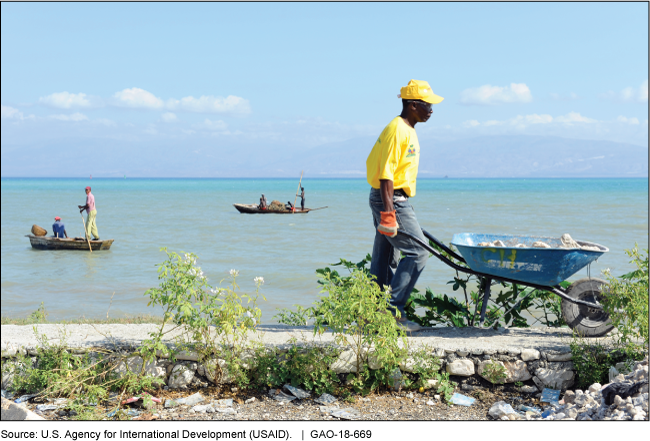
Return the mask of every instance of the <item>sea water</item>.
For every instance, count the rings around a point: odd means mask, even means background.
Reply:
[[[43,302],[52,319],[85,317],[100,318],[161,312],[147,305],[146,289],[158,286],[157,266],[167,257],[160,249],[198,254],[198,263],[213,286],[227,286],[231,268],[239,271],[237,282],[243,291],[254,292],[254,277],[265,278],[260,292],[267,300],[259,302],[265,323],[272,322],[278,308],[292,308],[295,303],[309,307],[321,292],[316,271],[344,259],[356,262],[371,252],[375,232],[368,204],[369,186],[364,179],[316,179],[306,176],[301,183],[305,188],[307,208],[328,207],[308,214],[277,215],[239,214],[232,203],[257,203],[263,192],[270,201],[294,202],[299,179],[60,179],[2,178],[1,183],[1,315],[24,318]],[[589,268],[592,277],[597,277],[607,267],[617,276],[634,269],[624,251],[636,244],[648,248],[648,178],[642,179],[418,179],[417,195],[410,199],[422,227],[447,244],[455,233],[465,232],[559,237],[568,232],[574,239],[592,241],[611,249]],[[98,252],[34,250],[26,237],[34,223],[51,232],[55,215],[62,217],[69,237],[83,237],[83,224],[77,206],[85,203],[84,187],[91,184],[97,207],[97,225],[101,239],[115,239],[111,250]],[[415,287],[419,289],[431,288],[434,292],[454,294],[448,282],[456,274],[453,270],[432,257]],[[587,277],[587,267],[569,280]]]

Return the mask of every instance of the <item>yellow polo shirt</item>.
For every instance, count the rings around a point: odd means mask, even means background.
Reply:
[[[367,172],[367,181],[373,188],[380,189],[380,179],[392,180],[394,189],[403,189],[410,198],[416,195],[416,181],[419,163],[420,148],[415,129],[405,123],[402,117],[398,116],[391,121],[382,132],[366,160]]]

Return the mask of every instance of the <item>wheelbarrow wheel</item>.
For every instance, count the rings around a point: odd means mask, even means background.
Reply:
[[[609,316],[605,311],[578,304],[562,299],[561,308],[563,318],[569,327],[585,337],[597,337],[605,335],[615,327],[612,324]],[[605,280],[594,278],[585,278],[575,282],[567,288],[567,293],[571,298],[594,303],[602,298],[602,287],[608,284]]]

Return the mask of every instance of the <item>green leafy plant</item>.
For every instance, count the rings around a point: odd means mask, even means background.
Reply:
[[[382,290],[366,272],[358,268],[353,268],[349,277],[343,278],[330,272],[323,272],[323,291],[328,295],[321,296],[313,308],[320,313],[315,318],[314,334],[321,333],[328,329],[332,330],[336,341],[340,346],[350,347],[355,357],[356,373],[348,375],[348,381],[352,387],[359,391],[364,389],[363,373],[367,371],[367,367],[369,360],[387,369],[397,367],[407,348],[406,337],[389,310],[390,293]]]
[[[648,347],[649,340],[648,327],[649,316],[648,311],[648,293],[649,289],[648,276],[648,249],[640,251],[636,243],[633,248],[625,251],[628,256],[632,258],[631,262],[636,266],[635,270],[617,278],[612,276],[609,270],[603,271],[609,283],[607,289],[603,291],[603,297],[601,301],[604,309],[610,316],[612,323],[619,332],[615,335],[618,348],[627,348],[634,353]]]
[[[483,375],[491,382],[493,386],[497,384],[503,384],[507,378],[507,371],[504,365],[491,361],[488,363],[486,363],[483,369]]]
[[[155,390],[164,384],[162,379],[143,375],[139,372],[126,372],[121,375],[116,374],[115,370],[118,365],[125,362],[128,357],[107,353],[99,353],[73,354],[67,348],[67,335],[64,330],[57,344],[52,344],[44,334],[39,334],[34,327],[34,332],[38,343],[35,366],[25,357],[15,360],[12,364],[21,366],[14,378],[13,390],[23,393],[36,393],[43,398],[69,398],[68,408],[75,411],[74,419],[102,419],[96,406],[106,401],[109,391],[119,392],[123,394],[134,394]]]
[[[294,341],[286,352],[282,352],[276,349],[261,348],[257,351],[255,368],[252,372],[252,383],[257,386],[281,387],[287,383],[297,387],[302,387],[317,394],[332,393],[339,385],[336,373],[328,368],[336,360],[340,351],[333,347],[304,346],[296,345]]]
[[[256,306],[260,288],[264,281],[261,277],[255,277],[256,291],[251,294],[241,292],[236,280],[239,274],[237,270],[230,270],[230,284],[225,287],[212,288],[200,267],[196,266],[197,256],[190,253],[183,256],[163,248],[168,257],[158,268],[159,287],[147,290],[145,294],[150,298],[149,305],[160,305],[163,309],[163,322],[157,331],[150,333],[150,339],[143,342],[140,352],[144,357],[150,359],[159,351],[174,358],[174,353],[163,343],[162,338],[165,334],[180,327],[183,332],[176,342],[175,351],[183,350],[197,352],[199,363],[203,363],[211,380],[217,383],[226,375],[240,387],[246,387],[249,380],[242,361],[247,350],[247,332],[255,328],[261,317],[261,310]],[[164,326],[170,321],[175,327],[168,329]],[[218,360],[223,360],[223,366]]]
[[[49,314],[45,309],[44,304],[42,301],[39,307],[36,311],[35,311],[31,313],[30,318],[31,319],[33,323],[42,323],[46,321]]]
[[[482,307],[485,280],[478,280],[477,276],[469,275],[462,277],[458,275],[448,282],[452,287],[452,291],[462,291],[465,301],[458,300],[445,294],[434,294],[428,287],[424,294],[417,292],[413,293],[406,307],[407,318],[424,326],[432,326],[439,324],[456,327],[471,327],[478,324]],[[531,288],[520,289],[517,285],[503,282],[492,286],[490,302],[486,309],[485,322],[487,326],[496,328],[504,326],[529,327],[539,321],[542,325],[556,327],[565,326],[561,316],[560,308],[561,302],[559,298],[550,292]],[[424,315],[417,315],[416,308],[423,308]],[[529,317],[535,318],[530,324],[524,315],[525,311]],[[568,287],[568,282],[562,282],[561,286]],[[468,287],[478,286],[478,290],[473,290]]]
[[[277,320],[279,324],[284,324],[292,326],[304,326],[308,324],[309,320],[313,318],[313,308],[304,308],[303,306],[295,304],[296,310],[294,311],[290,310],[286,308],[279,309],[277,314],[273,318]]]

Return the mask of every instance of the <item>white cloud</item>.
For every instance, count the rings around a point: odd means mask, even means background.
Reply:
[[[20,120],[24,119],[23,113],[18,110],[14,108],[9,106],[1,105],[1,112],[0,114],[2,119],[16,119]]]
[[[628,118],[623,116],[618,116],[616,120],[617,121],[623,123],[634,125],[638,125],[640,123],[637,117]]]
[[[177,116],[173,113],[169,112],[163,113],[161,117],[163,121],[169,123],[173,122],[177,122],[178,120]]]
[[[585,117],[576,112],[571,112],[564,116],[559,116],[554,118],[553,121],[563,123],[570,124],[579,122],[586,123],[592,123],[597,122],[597,120]]]
[[[476,120],[470,120],[463,123],[463,126],[468,127],[479,127],[502,126],[506,125],[515,126],[519,128],[524,128],[532,125],[545,124],[550,124],[554,123],[559,124],[588,123],[595,123],[597,120],[585,117],[576,112],[571,112],[566,115],[554,117],[547,114],[537,114],[521,115],[502,121],[494,120],[490,120],[482,123]]]
[[[475,105],[488,105],[508,103],[524,103],[532,101],[532,97],[529,87],[524,83],[511,83],[510,86],[506,86],[502,87],[498,86],[484,85],[477,88],[472,88],[466,89],[461,92],[461,97],[460,101],[462,104]]]
[[[213,121],[205,118],[204,123],[196,124],[192,127],[214,131],[225,131],[228,127],[226,123],[221,120],[217,120]]]
[[[641,102],[648,102],[648,80],[646,79],[642,84],[640,87],[638,96],[638,100]]]
[[[167,101],[167,108],[173,110],[177,109],[191,112],[204,113],[227,113],[244,115],[251,112],[249,101],[240,97],[230,95],[227,98],[210,96],[203,96],[196,98],[190,96],[179,99],[181,100],[171,99]]]
[[[94,123],[101,124],[108,127],[114,127],[118,125],[112,120],[104,118],[97,118],[99,119],[94,119],[92,122]]]
[[[151,93],[142,89],[134,87],[135,88],[125,89],[113,95],[114,103],[116,106],[123,107],[147,109],[160,109],[164,108],[164,101]]]
[[[80,113],[75,113],[73,114],[67,115],[63,114],[53,115],[49,115],[48,118],[64,121],[70,121],[74,122],[85,121],[89,118],[85,115]]]
[[[100,107],[102,104],[101,99],[89,96],[84,93],[75,94],[64,91],[65,92],[56,93],[43,97],[39,97],[39,103],[51,107],[63,109],[85,108]]]
[[[609,99],[611,100],[623,102],[633,102],[648,103],[648,81],[647,79],[638,87],[640,88],[627,87],[623,89],[619,92],[607,91],[609,92],[600,95],[601,98]]]
[[[135,88],[125,89],[114,94],[112,102],[115,106],[144,109],[166,109],[176,111],[183,111],[201,113],[225,113],[239,115],[245,115],[251,113],[249,101],[243,98],[231,95],[225,98],[212,96],[202,96],[198,98],[190,96],[179,99],[171,98],[166,101],[145,90],[133,87]]]

